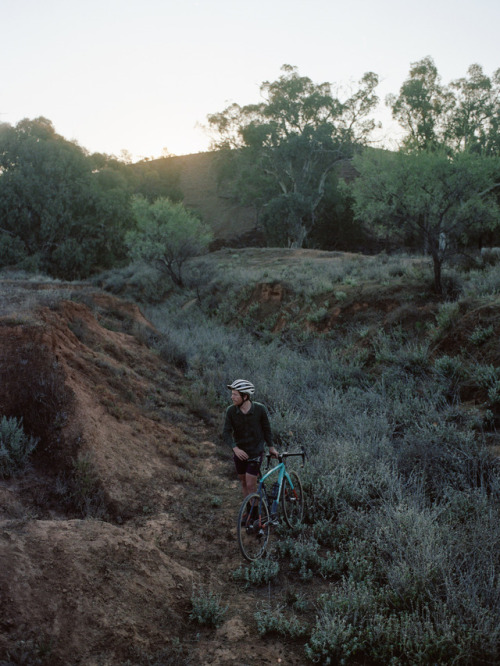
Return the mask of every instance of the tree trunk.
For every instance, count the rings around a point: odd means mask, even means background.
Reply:
[[[437,294],[442,295],[443,292],[442,287],[442,276],[441,272],[442,264],[442,260],[437,253],[432,252],[432,257],[433,261],[434,281],[434,288]]]

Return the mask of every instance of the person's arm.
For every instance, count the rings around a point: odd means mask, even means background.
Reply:
[[[234,448],[236,445],[233,438],[233,429],[230,411],[232,407],[228,407],[225,414],[224,426],[223,427],[222,436],[224,443],[228,445],[230,448]]]
[[[237,446],[237,445],[234,441],[233,432],[233,428],[231,416],[231,405],[226,411],[225,419],[222,434],[223,441],[230,447],[235,455],[241,460],[245,460],[248,458],[248,454]]]
[[[268,448],[269,452],[273,457],[277,457],[278,452],[274,446],[272,431],[268,414],[267,410],[264,405],[262,409],[261,424],[262,430],[266,444]]]

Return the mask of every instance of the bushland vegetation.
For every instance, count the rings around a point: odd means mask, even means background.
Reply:
[[[191,257],[203,254],[213,237],[211,230],[179,203],[173,203],[168,198],[160,197],[151,203],[141,196],[135,196],[132,203],[132,208],[137,224],[137,228],[128,232],[125,239],[131,257],[156,266],[167,273],[176,285],[183,287],[183,267],[186,261]]]
[[[356,90],[341,96],[330,83],[316,84],[287,65],[278,80],[261,84],[261,102],[240,107],[237,103],[208,118],[215,135],[214,145],[220,152],[220,178],[233,183],[235,198],[254,205],[270,245],[370,251],[405,247],[429,253],[433,259],[435,290],[441,292],[441,267],[453,257],[482,245],[491,245],[500,221],[498,202],[500,174],[498,131],[500,116],[500,69],[489,78],[478,64],[470,67],[465,77],[444,86],[432,58],[427,57],[411,65],[409,76],[396,95],[391,95],[385,100],[404,132],[398,151],[366,150],[372,143],[375,124],[370,117],[377,102],[378,76],[372,72],[365,73]]]
[[[306,525],[292,533],[283,530],[269,560],[243,567],[233,574],[244,590],[267,585],[267,605],[255,609],[258,632],[279,634],[303,643],[307,658],[316,663],[492,663],[499,659],[500,596],[498,543],[500,538],[500,470],[496,434],[500,416],[500,370],[493,340],[499,326],[500,264],[490,263],[471,269],[446,269],[442,281],[450,286],[449,299],[435,296],[426,257],[380,255],[368,257],[330,253],[287,260],[290,250],[250,250],[217,252],[189,262],[193,278],[200,272],[208,277],[190,291],[176,289],[172,284],[163,302],[142,305],[161,334],[155,343],[165,361],[177,363],[191,380],[189,400],[199,414],[209,406],[222,412],[227,402],[226,382],[237,376],[251,377],[257,387],[257,398],[268,404],[276,441],[282,449],[304,444],[310,458],[301,473],[307,495]],[[328,319],[331,314],[372,293],[374,310],[378,299],[392,298],[400,292],[399,318],[385,319],[380,310],[376,317]],[[257,298],[262,282],[282,286],[285,294],[272,310]],[[459,343],[450,344],[450,337],[466,317]],[[106,278],[117,290],[118,273]],[[483,307],[487,319],[476,318]],[[285,585],[288,597],[279,594]]]
[[[64,279],[79,279],[101,270],[125,263],[127,258],[125,234],[136,227],[130,200],[134,194],[141,195],[151,201],[159,197],[168,197],[174,203],[182,199],[178,184],[178,174],[168,166],[154,168],[146,161],[132,166],[111,156],[100,154],[89,154],[77,144],[58,135],[49,119],[41,118],[21,120],[15,127],[0,123],[0,267],[11,266],[34,272],[41,272]]]
[[[353,89],[340,93],[338,84],[316,83],[290,65],[284,65],[279,79],[261,83],[262,102],[241,107],[237,103],[207,118],[218,160],[220,182],[224,181],[224,195],[255,209],[259,236],[263,230],[269,246],[311,247],[332,250],[375,252],[405,248],[432,255],[436,291],[442,291],[441,270],[454,257],[480,247],[499,244],[499,103],[500,69],[488,77],[479,65],[470,66],[467,76],[444,85],[430,56],[414,63],[399,92],[385,100],[405,133],[398,151],[366,150],[373,144],[373,111],[379,102],[376,92],[379,76],[368,71]],[[0,265],[41,272],[64,279],[80,279],[112,267],[126,265],[130,256],[128,238],[137,241],[142,224],[132,197],[140,194],[152,207],[156,200],[168,199],[174,208],[182,201],[178,163],[169,159],[143,160],[134,165],[110,155],[94,154],[57,134],[49,119],[22,120],[15,126],[0,123]],[[175,222],[196,247],[198,240],[187,215]],[[167,271],[172,269],[185,243],[177,243],[176,257],[168,260]],[[172,228],[161,230],[172,236]]]

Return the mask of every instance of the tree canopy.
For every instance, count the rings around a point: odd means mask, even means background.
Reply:
[[[123,229],[129,219],[128,194],[117,181],[103,182],[94,164],[78,145],[63,138],[56,133],[50,121],[44,118],[23,120],[14,127],[5,124],[0,127],[0,265],[19,264],[32,269],[41,270],[58,277],[73,278],[85,277],[96,267],[108,267],[120,256],[124,256]]]
[[[300,76],[296,68],[284,64],[281,76],[275,81],[262,83],[260,90],[263,102],[242,107],[234,103],[220,113],[210,115],[208,120],[217,137],[213,147],[226,152],[232,161],[231,172],[237,174],[236,186],[240,199],[245,203],[253,203],[260,211],[269,236],[278,244],[301,246],[314,226],[317,208],[324,197],[328,176],[340,161],[352,156],[357,147],[365,143],[375,124],[368,116],[378,100],[375,94],[378,78],[373,72],[365,74],[356,90],[343,101],[333,95],[330,83],[314,84],[309,77]]]
[[[441,268],[444,262],[469,244],[472,239],[489,229],[494,229],[500,225],[500,210],[495,193],[495,179],[500,167],[498,158],[489,158],[468,153],[460,153],[451,157],[443,151],[426,151],[408,154],[370,151],[354,161],[360,175],[352,185],[355,215],[376,232],[398,239],[400,244],[413,245],[430,254],[434,268],[434,285],[438,294],[442,292]]]
[[[167,273],[176,285],[184,286],[182,270],[187,259],[204,253],[213,237],[210,229],[180,203],[175,203],[166,198],[161,197],[151,203],[142,196],[135,196],[132,203],[132,208],[137,227],[126,234],[126,242],[132,259],[155,265],[161,270]]]
[[[391,107],[393,116],[406,132],[403,142],[403,148],[409,150],[432,150],[445,147],[453,151],[469,150],[487,155],[500,154],[500,69],[495,70],[491,78],[487,76],[480,65],[474,64],[469,67],[467,76],[453,81],[448,86],[442,83],[433,59],[428,56],[412,64],[408,79],[402,84],[398,96],[388,95],[386,102]]]

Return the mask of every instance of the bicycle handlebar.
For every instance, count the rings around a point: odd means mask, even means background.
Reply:
[[[271,458],[277,458],[279,463],[283,462],[285,458],[289,457],[293,457],[302,456],[302,467],[304,466],[307,455],[304,447],[302,446],[300,452],[286,452],[280,453],[279,452],[277,456],[273,456],[269,453],[267,453],[267,467],[271,466],[270,465]]]

